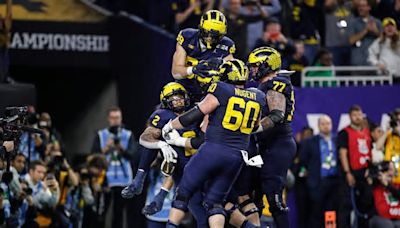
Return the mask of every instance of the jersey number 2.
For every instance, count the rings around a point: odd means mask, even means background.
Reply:
[[[236,97],[231,97],[228,102],[225,114],[223,119],[222,124],[224,128],[233,131],[237,131],[239,128],[241,132],[245,134],[250,134],[254,127],[255,123],[258,119],[260,109],[260,105],[256,102],[252,101],[246,101],[242,98]],[[240,110],[235,109],[235,106],[239,108]],[[244,109],[244,114],[242,113]],[[250,121],[250,126],[249,124]]]

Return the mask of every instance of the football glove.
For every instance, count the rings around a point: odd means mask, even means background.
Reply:
[[[180,136],[177,130],[173,129],[172,131],[168,133],[168,138],[167,136],[166,142],[171,145],[174,145],[180,147],[185,147],[186,142],[187,138],[183,137]]]
[[[159,147],[163,155],[164,159],[168,162],[176,163],[177,161],[176,159],[178,156],[177,152],[167,143],[163,141],[159,141],[158,144]]]

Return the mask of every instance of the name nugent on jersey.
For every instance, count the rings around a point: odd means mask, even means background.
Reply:
[[[244,97],[247,98],[254,100],[256,100],[256,93],[254,92],[252,92],[236,88],[235,89],[235,95],[238,96]]]
[[[66,51],[94,52],[109,52],[109,37],[106,35],[94,35],[72,34],[63,34],[55,33],[57,34],[45,33],[29,33],[25,32],[21,33],[15,32],[13,35],[11,45],[11,49],[22,49],[43,50]]]

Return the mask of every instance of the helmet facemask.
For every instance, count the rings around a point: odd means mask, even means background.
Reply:
[[[165,107],[177,113],[181,113],[183,112],[189,107],[190,103],[188,95],[185,92],[181,91],[174,91],[173,94],[169,95],[170,96],[165,97]]]
[[[209,30],[211,31],[201,28],[199,28],[201,41],[205,44],[207,49],[214,49],[224,36],[225,35],[220,33],[220,32],[213,30]]]

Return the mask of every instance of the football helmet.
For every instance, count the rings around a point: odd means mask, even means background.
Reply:
[[[233,59],[226,62],[221,65],[219,71],[220,81],[226,82],[232,84],[239,85],[243,85],[247,82],[249,73],[247,67],[242,61],[237,59]]]
[[[180,84],[176,82],[170,82],[163,87],[161,92],[160,95],[160,100],[162,108],[170,109],[174,112],[180,113],[186,110],[190,105],[190,101],[188,93],[184,87]],[[180,106],[174,106],[173,102],[176,98],[176,96],[181,96],[184,100],[184,105]]]
[[[202,16],[200,21],[199,30],[200,37],[203,43],[206,45],[207,49],[211,49],[215,47],[222,39],[227,32],[227,22],[226,18],[223,13],[217,10],[210,10],[205,13]]]
[[[273,48],[269,47],[261,47],[254,50],[249,54],[248,61],[248,66],[250,69],[251,78],[257,81],[259,80],[267,74],[273,72],[277,72],[280,70],[282,62],[281,60],[281,56],[279,52]],[[256,73],[254,73],[252,69],[253,67],[257,67],[258,69]]]

